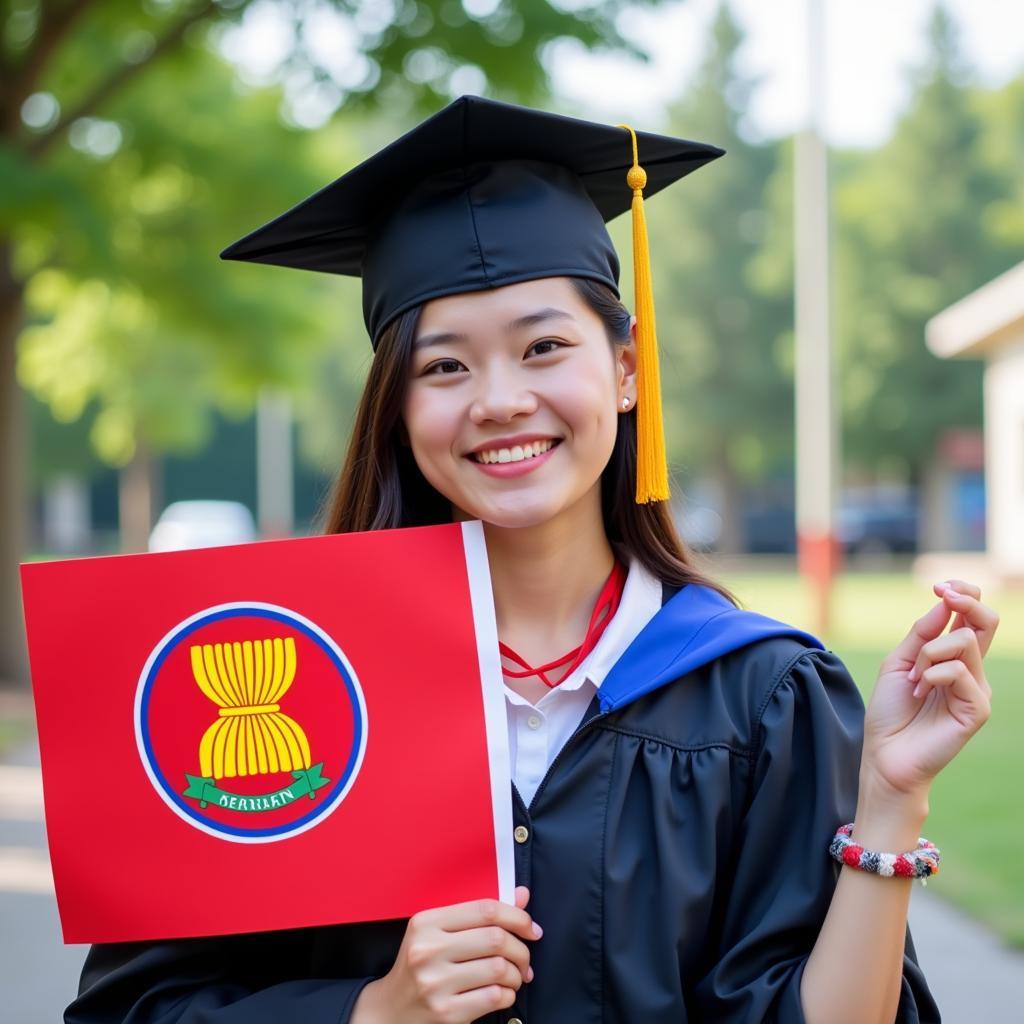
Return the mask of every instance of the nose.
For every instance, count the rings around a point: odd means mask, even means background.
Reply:
[[[516,370],[491,369],[486,374],[478,375],[479,389],[472,402],[470,409],[470,419],[478,425],[488,421],[507,423],[519,415],[529,415],[536,411],[538,404],[536,395],[525,386],[526,382]]]

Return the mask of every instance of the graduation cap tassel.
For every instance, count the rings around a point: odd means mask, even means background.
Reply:
[[[635,500],[638,504],[667,500],[670,496],[662,410],[659,363],[649,249],[642,190],[647,185],[647,174],[639,164],[636,134],[629,125],[617,125],[630,133],[633,152],[633,164],[627,174],[627,184],[633,193],[632,204],[633,255],[637,330],[637,380],[638,390],[637,413],[637,475]]]

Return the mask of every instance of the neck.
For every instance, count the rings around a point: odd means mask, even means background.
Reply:
[[[570,647],[582,639],[598,594],[614,566],[614,553],[605,533],[600,506],[600,493],[597,487],[572,508],[542,524],[527,528],[505,528],[484,524],[499,636],[517,650],[516,639],[529,637],[526,648]],[[566,635],[576,640],[563,644]]]

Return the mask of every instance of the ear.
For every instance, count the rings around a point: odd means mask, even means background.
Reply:
[[[630,324],[630,337],[628,342],[624,344],[615,343],[614,348],[616,364],[617,402],[620,412],[632,410],[636,406],[637,392],[636,372],[637,362],[636,335],[636,317],[632,316]],[[629,398],[629,405],[627,409],[622,408],[622,398]]]

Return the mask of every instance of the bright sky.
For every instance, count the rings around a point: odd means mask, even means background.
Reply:
[[[935,0],[820,0],[825,14],[825,131],[832,142],[843,145],[875,145],[887,136],[907,97],[906,69],[920,62],[926,46],[926,25]],[[595,116],[643,121],[645,113],[656,120],[665,103],[680,94],[699,63],[719,0],[687,0],[652,10],[636,9],[623,28],[653,59],[645,65],[617,56],[592,56],[569,44],[564,55],[551,63],[556,89]],[[760,135],[786,135],[799,126],[805,114],[804,16],[807,0],[732,0],[731,7],[748,38],[739,55],[746,72],[762,79],[752,101],[750,121]],[[1024,4],[1015,0],[945,0],[960,28],[963,51],[981,83],[996,86],[1024,72]]]
[[[832,142],[842,145],[875,145],[887,136],[907,97],[906,69],[920,62],[926,44],[925,28],[934,0],[820,0],[825,16],[825,132]],[[615,54],[591,55],[570,40],[553,48],[549,65],[556,90],[576,112],[600,118],[657,127],[666,103],[681,93],[700,61],[719,0],[677,0],[654,8],[635,8],[624,18],[623,31],[653,58],[645,64]],[[740,55],[745,70],[761,80],[750,105],[749,126],[761,136],[790,134],[805,117],[804,16],[806,0],[731,0],[732,8],[748,37]],[[964,51],[981,84],[998,85],[1024,72],[1024,4],[1017,0],[945,0],[960,26]],[[290,46],[292,36],[269,1],[251,7],[242,28],[227,34],[222,49],[256,81],[269,77]],[[352,27],[323,8],[308,32],[308,41],[343,85],[358,82],[366,67],[354,53]],[[314,128],[329,116],[337,101],[338,92],[291,82],[292,111],[298,121]],[[493,7],[496,0],[462,0],[468,10]],[[458,82],[461,91],[477,91],[476,78],[467,74]],[[564,7],[585,4],[585,0],[559,0]]]

